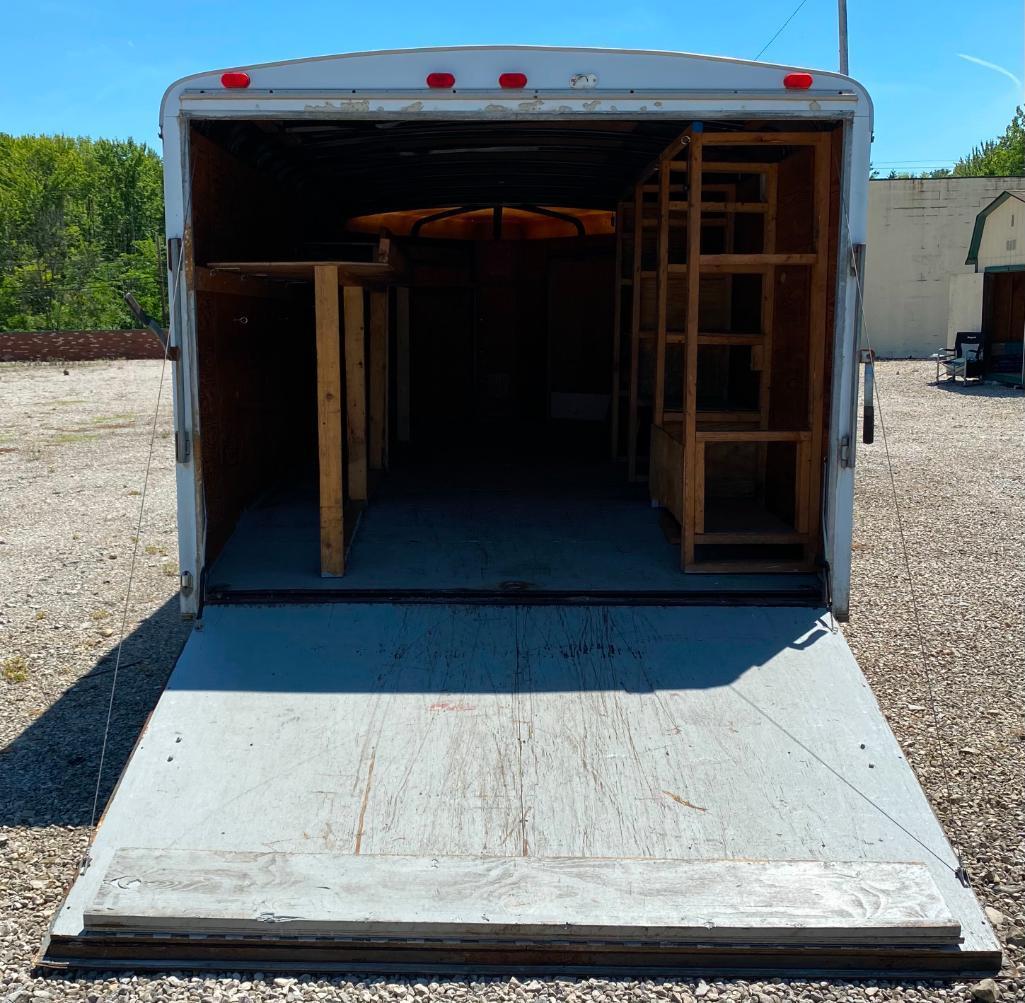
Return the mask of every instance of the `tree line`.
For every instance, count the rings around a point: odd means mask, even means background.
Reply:
[[[0,133],[0,330],[114,329],[136,326],[121,296],[129,289],[152,316],[162,317],[166,310],[166,278],[161,159],[150,147],[130,140],[117,141],[59,136],[16,136]]]
[[[1005,132],[998,138],[985,141],[973,149],[968,155],[958,159],[952,168],[943,168],[919,173],[890,171],[888,179],[912,178],[916,177],[927,178],[996,176],[1025,176],[1025,108],[1019,106]],[[872,170],[873,179],[881,176],[878,171]]]
[[[16,136],[0,133],[0,330],[112,329],[136,326],[121,297],[130,290],[149,313],[166,321],[166,276],[161,159],[150,147],[131,140],[118,141],[58,136]],[[1025,111],[1019,107],[1003,136],[982,143],[950,168],[926,173],[922,177],[1025,176]],[[891,173],[892,178],[912,175]]]

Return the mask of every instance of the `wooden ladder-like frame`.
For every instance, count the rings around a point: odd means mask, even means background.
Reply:
[[[696,123],[674,140],[635,186],[634,252],[628,459],[631,478],[637,474],[638,362],[643,341],[652,335],[640,328],[640,302],[644,196],[650,176],[657,175],[658,209],[657,315],[650,482],[653,499],[674,513],[681,524],[681,566],[688,572],[805,571],[814,568],[818,553],[824,424],[825,356],[828,321],[826,314],[829,250],[829,167],[831,134],[823,132],[706,132]],[[795,444],[794,530],[784,532],[706,531],[705,488],[706,445],[721,443],[755,443],[764,450],[781,441]],[[777,270],[784,267],[810,268],[806,428],[770,428],[772,348]],[[809,253],[777,252],[778,170],[776,163],[710,162],[704,159],[705,147],[762,145],[810,146],[813,150],[814,249]],[[712,412],[697,410],[698,348],[703,345],[750,345],[753,365],[760,371],[758,412],[752,413]],[[702,275],[734,275],[753,272],[762,275],[760,331],[756,334],[703,333],[699,329]],[[790,560],[758,559],[718,562],[697,559],[698,546],[798,544],[802,557]],[[737,213],[765,213],[764,241],[762,253],[734,253],[729,235]],[[763,174],[764,202],[738,202],[728,186],[704,184],[704,175],[719,173]],[[666,352],[669,346],[683,342],[683,412],[670,412],[665,409]],[[726,253],[701,254],[702,212],[727,220]],[[670,282],[681,277],[686,279],[686,319],[683,333],[668,330]],[[671,263],[672,213],[685,212],[686,263]],[[686,202],[671,199],[673,174],[683,172],[688,180]]]

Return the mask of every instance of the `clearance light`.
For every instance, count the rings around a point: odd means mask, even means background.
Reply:
[[[242,71],[230,71],[221,74],[221,83],[223,87],[235,89],[242,88],[248,88],[251,82],[249,74]]]
[[[524,89],[527,85],[527,77],[525,74],[516,72],[508,72],[500,75],[498,81],[501,88],[508,89]]]
[[[786,89],[807,89],[811,87],[813,82],[813,76],[805,72],[794,72],[786,75],[783,79],[783,84]]]
[[[426,83],[429,88],[438,89],[448,89],[454,87],[456,79],[453,74],[445,72],[432,72],[426,76]]]

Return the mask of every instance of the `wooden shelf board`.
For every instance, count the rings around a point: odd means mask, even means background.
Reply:
[[[724,561],[695,561],[684,566],[684,572],[691,574],[779,573],[805,573],[815,571],[817,567],[813,561],[780,561],[752,559],[748,560]]]
[[[804,543],[807,539],[807,534],[794,531],[779,532],[737,531],[711,531],[713,532],[696,533],[694,537],[695,545],[776,545],[799,544]]]
[[[383,262],[320,261],[252,261],[246,262],[230,261],[226,262],[209,262],[208,267],[211,271],[250,275],[296,281],[313,281],[315,268],[322,266],[337,268],[339,285],[361,285],[392,281],[397,275],[396,269],[389,263]]]
[[[765,337],[762,333],[732,333],[698,332],[698,345],[736,345],[740,346],[757,345],[764,343]]]
[[[740,202],[729,201],[721,203],[715,202],[707,202],[703,204],[703,211],[718,211],[730,213],[738,213],[763,214],[767,213],[769,208],[767,204],[763,202]]]
[[[777,132],[761,131],[752,132],[704,133],[704,145],[713,147],[729,145],[818,145],[824,138],[829,139],[829,132]]]
[[[811,431],[793,431],[758,429],[739,427],[735,428],[699,429],[697,433],[698,442],[805,442],[811,440]]]

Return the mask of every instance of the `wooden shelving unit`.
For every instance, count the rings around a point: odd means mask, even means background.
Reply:
[[[402,281],[406,266],[392,240],[380,238],[373,261],[219,261],[199,270],[198,287],[218,288],[247,281],[251,285],[298,282],[313,284],[316,337],[320,543],[321,577],[342,577],[345,572],[346,554],[355,526],[354,513],[368,502],[370,471],[388,467],[388,387],[389,287]]]
[[[825,369],[829,210],[829,133],[817,132],[708,132],[694,124],[668,146],[646,177],[640,178],[634,193],[634,283],[634,324],[631,332],[630,477],[637,477],[639,412],[645,400],[638,390],[637,363],[646,349],[655,351],[648,476],[652,498],[680,523],[681,565],[688,572],[811,570],[818,556]],[[795,247],[779,241],[780,171],[788,156],[798,157],[810,149],[809,182],[799,204],[810,216],[811,247]],[[749,369],[753,400],[745,407],[729,406],[729,382],[740,359]],[[808,295],[798,317],[780,313],[776,290],[791,277]],[[781,331],[791,336],[794,325],[806,336],[800,356],[783,357],[773,338]],[[645,227],[657,226],[656,268],[642,268],[639,248]],[[723,406],[711,408],[702,398],[715,382],[708,351],[717,351]],[[655,284],[655,325],[642,325],[640,304],[646,282]],[[779,391],[787,400],[786,408],[773,405],[773,376],[786,366],[789,383]],[[737,219],[761,219],[759,246],[753,248],[750,227],[742,243]],[[738,303],[747,314],[758,314],[752,330],[733,330],[733,312]],[[743,503],[729,495],[746,476],[754,487]],[[805,400],[794,403],[794,366],[804,367],[801,385]],[[764,146],[788,147],[783,159],[769,158]],[[758,277],[758,294],[749,278],[742,290],[734,286],[745,276]],[[652,220],[650,198],[657,196],[656,219]],[[669,319],[682,311],[682,330]],[[749,151],[752,160],[731,159]]]

